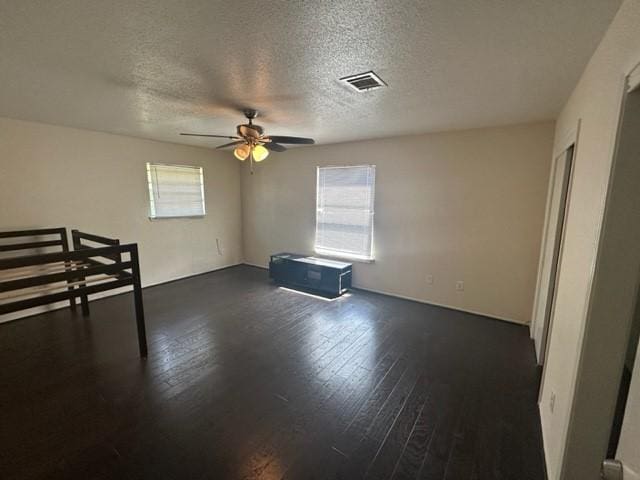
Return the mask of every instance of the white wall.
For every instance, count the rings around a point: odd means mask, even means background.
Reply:
[[[622,6],[556,123],[556,139],[560,140],[581,121],[570,202],[566,225],[564,251],[560,267],[555,310],[540,406],[549,480],[561,479],[561,474],[582,348],[586,317],[605,201],[618,124],[624,77],[640,59],[640,1],[627,0]],[[577,478],[566,465],[564,479]],[[556,397],[554,412],[550,407],[550,399],[554,393]],[[574,466],[580,462],[577,456],[572,461]]]
[[[239,162],[226,154],[205,149],[96,132],[0,118],[0,230],[64,226],[139,244],[142,278],[145,286],[242,262],[240,175]],[[203,166],[207,216],[199,219],[165,219],[152,221],[148,219],[148,193],[145,162]],[[222,254],[217,251],[216,238],[220,239]]]
[[[530,322],[552,149],[553,123],[541,123],[509,127],[481,129],[292,149],[284,153],[271,155],[265,162],[256,166],[253,176],[246,165],[242,174],[244,250],[245,261],[266,266],[270,254],[285,251],[313,253],[315,227],[316,165],[376,164],[375,234],[375,262],[354,264],[354,281],[357,286],[476,312],[521,323]],[[455,292],[456,280],[465,281],[465,292]],[[433,274],[434,284],[427,285],[426,274]]]

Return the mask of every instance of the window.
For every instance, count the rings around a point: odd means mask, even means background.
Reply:
[[[199,167],[153,164],[147,163],[147,172],[150,206],[150,218],[192,217],[205,215],[204,189],[203,182],[203,169]]]
[[[317,167],[317,203],[315,251],[320,254],[352,258],[362,260],[373,260],[373,230],[375,167],[366,165],[347,167]]]

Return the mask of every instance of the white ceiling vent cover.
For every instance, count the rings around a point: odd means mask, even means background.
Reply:
[[[369,91],[372,90],[387,86],[383,80],[372,71],[369,71],[364,73],[347,76],[339,79],[344,83],[353,89],[359,92]]]

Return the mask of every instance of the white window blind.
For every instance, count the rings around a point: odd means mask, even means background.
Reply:
[[[333,256],[349,257],[354,259],[373,260],[373,230],[375,179],[375,166],[363,166],[337,167],[317,167],[317,204],[315,249],[317,253]]]
[[[200,167],[153,164],[147,163],[147,171],[150,205],[150,218],[192,217],[205,215],[205,210],[203,176],[203,169]]]

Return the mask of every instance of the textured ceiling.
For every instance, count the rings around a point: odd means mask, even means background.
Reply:
[[[216,145],[223,141],[179,137],[178,131],[231,134],[243,117],[236,111],[241,107],[254,107],[265,113],[260,122],[270,134],[312,136],[322,143],[431,131],[528,122],[554,118],[567,98],[621,2],[617,0],[487,0],[269,1],[157,0],[0,0],[0,116],[51,123],[194,145]],[[338,82],[339,77],[374,69],[390,87],[365,93],[356,93]]]

